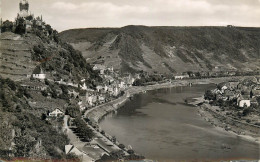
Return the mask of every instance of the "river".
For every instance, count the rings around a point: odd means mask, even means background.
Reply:
[[[243,159],[259,159],[259,146],[258,144],[247,141],[240,137],[219,129],[217,129],[200,117],[197,112],[198,108],[190,105],[185,104],[185,99],[189,98],[199,97],[203,95],[206,89],[215,87],[213,85],[195,85],[191,87],[174,87],[172,88],[149,91],[147,93],[135,95],[132,100],[127,102],[122,108],[118,109],[117,113],[108,115],[101,121],[100,125],[103,130],[109,134],[114,136],[126,146],[131,145],[136,152],[147,157],[145,158],[161,161],[177,161],[184,160],[189,161],[194,160],[198,161],[205,160],[220,160]]]

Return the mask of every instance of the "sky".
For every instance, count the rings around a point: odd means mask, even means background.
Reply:
[[[30,11],[36,16],[43,15],[43,19],[55,29],[59,31],[75,28],[104,27],[122,27],[128,25],[164,26],[224,26],[228,25],[260,27],[260,0],[28,0],[30,5]],[[0,14],[3,20],[14,20],[19,10],[19,4],[20,0],[0,0]]]

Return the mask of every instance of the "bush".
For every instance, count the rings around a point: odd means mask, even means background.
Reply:
[[[13,27],[13,23],[11,21],[7,20],[5,22],[4,20],[2,27],[1,28],[1,32],[11,32]]]
[[[70,116],[74,118],[79,117],[81,115],[80,112],[80,111],[77,105],[71,105],[67,107],[65,114]]]
[[[206,91],[204,95],[204,99],[209,100],[215,100],[216,99],[216,95],[211,92],[213,91],[209,90],[206,90]]]
[[[48,95],[47,91],[46,90],[42,90],[44,91],[41,91],[41,94],[45,97],[49,96]]]
[[[247,109],[244,109],[242,114],[244,115],[242,116],[246,116],[251,112],[250,108],[245,108]]]

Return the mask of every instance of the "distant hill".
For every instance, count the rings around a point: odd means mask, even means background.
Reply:
[[[224,70],[254,70],[260,68],[260,28],[226,27],[157,27],[135,26],[127,26],[120,28],[103,28],[73,29],[64,31],[59,34],[62,40],[69,42],[75,49],[80,50],[89,63],[100,63],[110,67],[112,66],[122,72],[136,72],[141,70],[149,72],[170,73],[179,73],[187,71],[210,71],[218,67]]]

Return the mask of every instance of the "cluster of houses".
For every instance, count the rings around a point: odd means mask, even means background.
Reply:
[[[217,95],[216,96],[216,100],[222,99],[223,101],[227,101],[236,100],[238,106],[241,107],[249,107],[253,105],[259,105],[258,101],[257,103],[257,98],[260,97],[260,78],[255,77],[253,80],[246,80],[248,79],[241,81],[232,81],[221,83],[220,83],[216,89],[212,90],[213,94]]]
[[[101,104],[109,101],[113,98],[115,98],[119,96],[126,88],[131,87],[135,80],[135,77],[134,77],[129,74],[129,75],[124,77],[120,77],[114,70],[113,67],[109,68],[103,65],[97,64],[93,66],[93,70],[95,70],[99,72],[101,77],[103,78],[104,82],[99,85],[97,85],[95,90],[91,89],[87,89],[89,88],[85,85],[85,79],[82,80],[83,84],[83,86],[81,86],[81,89],[86,91],[86,93],[82,95],[78,94],[75,94],[75,92],[69,92],[69,94],[72,94],[80,99],[78,103],[78,106],[79,104],[81,110]]]

